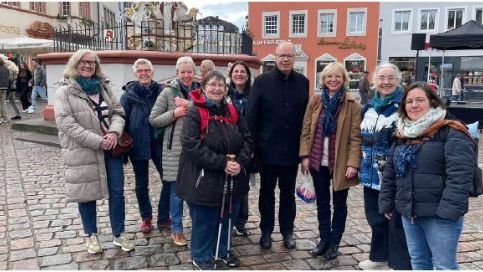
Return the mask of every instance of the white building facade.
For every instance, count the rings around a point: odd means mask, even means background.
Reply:
[[[444,52],[440,50],[428,49],[419,51],[419,58],[416,66],[416,50],[411,50],[412,37],[414,33],[426,34],[426,47],[429,46],[430,35],[439,34],[458,27],[470,20],[475,20],[479,23],[483,23],[483,2],[429,2],[380,2],[380,22],[379,26],[380,36],[379,62],[392,62],[414,80],[425,81],[433,77],[444,88],[450,88],[455,75],[461,72],[465,77],[465,82],[468,86],[475,85],[483,85],[483,50],[448,50]],[[444,54],[444,64],[442,64]]]

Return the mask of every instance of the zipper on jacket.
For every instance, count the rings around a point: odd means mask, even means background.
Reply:
[[[204,169],[201,169],[200,174],[195,184],[195,188],[197,188],[200,182],[202,177],[204,177]]]

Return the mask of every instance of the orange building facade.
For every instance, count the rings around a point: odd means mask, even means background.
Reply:
[[[310,82],[311,93],[320,91],[318,75],[328,63],[336,61],[343,63],[347,69],[350,77],[349,90],[357,95],[358,81],[363,71],[368,70],[371,77],[377,63],[379,24],[379,2],[248,2],[248,21],[249,29],[253,35],[253,51],[263,63],[262,72],[273,69],[275,62],[275,51],[277,44],[283,41],[292,41],[296,46],[297,56],[295,62],[294,69],[306,76]]]

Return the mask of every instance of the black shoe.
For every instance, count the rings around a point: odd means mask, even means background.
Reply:
[[[214,270],[215,268],[213,261],[203,262],[196,262],[193,260],[192,262],[193,270]]]
[[[246,228],[245,226],[236,226],[235,229],[237,235],[242,236],[249,236],[250,234],[250,233]]]
[[[314,257],[325,255],[327,251],[329,246],[329,242],[327,241],[322,242],[322,240],[311,252]]]
[[[325,254],[326,259],[328,260],[332,260],[338,257],[339,253],[338,250],[339,246],[338,242],[337,244],[331,244],[333,243],[329,244],[328,248]]]
[[[227,267],[232,268],[236,268],[240,266],[240,260],[235,256],[231,253],[228,258],[227,256],[221,258]]]
[[[283,238],[285,248],[290,249],[291,249],[295,248],[296,244],[296,242],[293,238],[293,235],[291,234],[286,234],[288,235],[284,235]]]
[[[20,120],[21,118],[21,116],[15,116],[10,118],[12,120]]]
[[[259,245],[260,243],[261,248],[266,249],[270,249],[272,245],[271,235],[269,234],[265,234],[263,232],[260,238]]]

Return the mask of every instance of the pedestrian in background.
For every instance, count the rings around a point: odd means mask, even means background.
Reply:
[[[203,60],[200,65],[200,75],[195,78],[198,82],[201,82],[206,74],[210,72],[215,70],[216,67],[214,62],[212,60],[206,59],[207,60]]]
[[[125,112],[125,129],[133,139],[133,149],[129,151],[128,156],[133,168],[135,179],[135,191],[141,217],[142,221],[140,227],[141,232],[148,233],[152,230],[152,208],[149,191],[149,160],[152,160],[161,180],[162,174],[162,167],[161,163],[162,149],[161,144],[155,138],[155,134],[154,129],[149,122],[149,117],[154,104],[158,96],[162,89],[161,85],[152,80],[153,76],[153,67],[151,61],[141,58],[135,61],[132,69],[137,80],[128,83],[125,87],[125,91],[120,98],[120,102]],[[163,208],[160,201],[158,207],[158,215]]]
[[[370,83],[368,79],[368,75],[369,73],[368,71],[364,71],[359,81],[359,87],[360,103],[363,107],[366,104],[369,99],[371,99],[371,94]]]
[[[27,113],[32,114],[37,110],[36,103],[37,96],[40,96],[43,102],[47,103],[46,84],[46,75],[45,70],[40,61],[40,60],[36,58],[32,60],[32,65],[34,69],[33,72],[33,76],[31,84],[32,88],[31,105],[27,111]]]
[[[458,101],[462,101],[463,99],[463,91],[462,80],[463,78],[461,74],[457,74],[454,80],[453,79],[452,90],[452,95],[451,100]]]
[[[163,169],[163,191],[166,187],[166,194],[162,194],[162,204],[160,201],[160,207],[164,207],[158,218],[158,227],[161,228],[172,222],[171,229],[171,236],[175,244],[182,246],[187,245],[187,241],[183,231],[183,201],[178,197],[174,187],[177,180],[179,162],[181,151],[180,135],[184,120],[191,102],[188,100],[190,92],[200,87],[199,83],[194,80],[195,72],[195,64],[191,57],[179,57],[176,63],[176,80],[168,85],[157,98],[150,115],[149,120],[153,127],[164,130],[162,145],[163,153],[162,159]]]
[[[393,217],[389,221],[383,214],[379,213],[378,203],[380,188],[386,162],[394,139],[393,135],[395,131],[403,88],[399,85],[401,80],[401,74],[396,65],[389,63],[379,64],[374,73],[375,96],[363,107],[362,114],[363,119],[361,125],[362,147],[362,156],[359,179],[363,186],[365,215],[372,232],[369,259],[359,263],[359,267],[364,270],[371,270],[389,267],[398,270],[412,270],[404,232],[401,219],[397,212],[393,210]]]
[[[228,75],[229,76],[228,95],[229,101],[235,106],[242,116],[245,116],[251,85],[251,73],[247,64],[242,61],[238,61],[231,64]],[[239,212],[235,224],[235,229],[238,235],[248,236],[250,234],[246,227],[249,215],[249,209],[248,193],[241,199]],[[250,178],[251,182],[255,182],[255,173],[256,169],[251,169],[248,167],[247,169],[250,173]],[[251,157],[253,157],[252,153]]]
[[[177,194],[189,204],[192,223],[191,246],[191,254],[194,269],[211,270],[215,268],[213,260],[218,245],[218,254],[228,267],[238,267],[241,263],[232,252],[228,252],[228,233],[232,231],[227,226],[230,217],[233,222],[237,217],[240,199],[248,193],[249,189],[248,175],[245,169],[249,163],[252,142],[248,128],[242,115],[237,111],[237,121],[232,111],[237,110],[225,100],[226,84],[224,75],[217,71],[212,71],[206,75],[201,84],[202,90],[197,90],[190,93],[194,106],[190,107],[184,121],[181,136],[182,151],[180,161],[176,189]],[[208,111],[209,117],[206,132],[202,131],[200,110]],[[230,191],[231,198],[224,191],[224,186],[227,186],[228,178],[233,180],[231,189],[225,188]],[[229,161],[227,157],[228,153],[235,155],[235,161]],[[219,243],[217,243],[219,224],[222,225]],[[220,218],[220,209],[224,209],[223,217]],[[223,194],[225,194],[225,202],[223,207]]]
[[[9,85],[9,80],[10,74],[9,70],[5,67],[5,63],[3,58],[0,57],[0,124],[4,122],[8,122],[7,116],[6,113],[6,106],[5,102],[6,100],[7,92]]]
[[[11,61],[4,55],[0,55],[0,58],[3,58],[4,64],[4,66],[8,69],[9,73],[9,81],[7,91],[6,98],[9,102],[15,114],[14,116],[9,119],[13,120],[17,120],[21,119],[21,116],[19,108],[18,108],[15,96],[16,88],[16,81],[19,70],[15,63]]]
[[[296,55],[294,44],[290,42],[281,42],[276,49],[276,66],[272,71],[262,74],[256,78],[250,91],[249,99],[246,111],[247,122],[255,142],[255,148],[254,153],[260,158],[262,166],[260,172],[261,181],[260,186],[259,202],[261,235],[259,243],[262,248],[269,249],[272,245],[271,235],[274,229],[275,221],[275,188],[277,184],[280,190],[279,207],[279,225],[285,248],[290,249],[295,248],[296,242],[293,237],[294,222],[296,215],[295,188],[298,166],[300,162],[299,153],[299,143],[305,109],[309,98],[309,82],[307,78],[293,69]]]
[[[27,109],[30,107],[31,103],[29,99],[29,94],[31,90],[31,86],[29,86],[29,82],[30,82],[32,78],[32,74],[27,65],[25,62],[21,62],[19,66],[19,72],[17,76],[17,90],[20,94],[20,99],[22,107],[22,112],[27,112]]]
[[[394,209],[401,215],[413,270],[458,270],[457,247],[463,226],[464,216],[468,210],[468,197],[473,181],[475,161],[475,142],[467,132],[467,128],[460,122],[453,119],[444,108],[444,104],[424,82],[417,82],[407,87],[402,97],[396,136],[398,140],[393,146],[385,167],[379,200],[379,211],[389,219],[397,215],[393,213]]]
[[[88,235],[87,250],[91,254],[103,252],[97,235],[98,231],[96,221],[96,201],[108,198],[110,222],[113,236],[113,244],[125,251],[130,251],[134,249],[134,245],[124,233],[125,229],[125,206],[123,161],[122,157],[114,157],[110,151],[116,147],[118,139],[122,134],[124,129],[124,111],[114,95],[101,67],[99,58],[94,51],[86,49],[80,49],[71,56],[64,71],[65,80],[60,88],[56,92],[56,97],[54,105],[56,124],[59,131],[59,140],[62,150],[62,155],[65,166],[65,172],[67,199],[70,202],[78,202],[84,233]]]
[[[345,227],[347,215],[347,200],[349,188],[359,183],[357,173],[360,166],[361,152],[361,136],[360,132],[361,114],[361,106],[347,91],[347,86],[349,79],[348,73],[341,63],[335,62],[327,65],[320,74],[320,83],[322,87],[322,95],[311,97],[306,109],[300,141],[300,154],[304,171],[310,171],[314,181],[314,186],[317,199],[317,214],[319,225],[320,242],[312,252],[313,256],[325,256],[327,260],[335,259],[339,254],[338,249]],[[331,183],[332,191],[333,217],[331,213]]]

